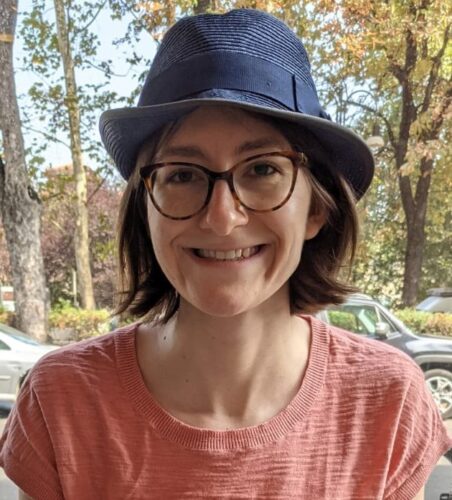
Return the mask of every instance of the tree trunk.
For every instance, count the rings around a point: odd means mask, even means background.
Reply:
[[[16,307],[17,327],[40,341],[47,340],[47,302],[44,269],[40,240],[40,219],[41,207],[38,197],[29,184],[25,162],[24,146],[15,86],[13,64],[13,44],[17,15],[17,0],[1,0],[0,5],[0,126],[3,143],[4,161],[0,158],[0,208],[11,265]]]
[[[403,284],[402,301],[405,306],[414,306],[417,301],[417,294],[420,282],[423,257],[423,252],[425,240],[425,235],[420,226],[415,226],[407,229],[407,238],[405,254],[404,280]]]
[[[433,166],[433,161],[425,156],[420,158],[419,172],[414,195],[409,177],[400,172],[401,167],[406,163],[409,144],[411,126],[419,117],[421,112],[426,112],[430,105],[432,92],[438,77],[437,61],[432,67],[429,77],[429,83],[426,88],[424,96],[422,109],[416,106],[413,95],[412,75],[419,57],[419,47],[411,28],[407,28],[405,39],[405,60],[403,66],[391,65],[393,76],[399,81],[402,91],[402,102],[398,141],[395,150],[396,169],[399,174],[399,185],[406,222],[407,232],[402,298],[403,306],[412,306],[416,304],[421,275],[425,242],[425,226],[429,191]],[[437,139],[443,119],[440,113],[430,124],[430,130],[423,131],[418,141],[425,144],[430,140]],[[444,53],[448,38],[448,30],[446,30],[444,44],[437,54],[437,59],[440,61]],[[411,6],[414,19],[419,15],[415,7]]]
[[[77,278],[82,308],[94,309],[95,305],[90,264],[87,197],[87,181],[82,159],[80,124],[80,111],[78,101],[74,67],[69,40],[65,9],[64,0],[54,0],[56,16],[58,45],[63,62],[66,91],[66,104],[68,111],[70,130],[71,151],[76,192],[76,225],[74,237]]]
[[[425,243],[425,228],[429,191],[433,166],[433,161],[423,158],[420,165],[421,174],[417,182],[416,193],[414,199],[410,190],[408,191],[401,178],[399,178],[403,206],[405,211],[407,230],[407,238],[405,254],[404,280],[403,284],[402,301],[405,306],[414,306],[417,301],[417,294],[421,277],[423,258]]]

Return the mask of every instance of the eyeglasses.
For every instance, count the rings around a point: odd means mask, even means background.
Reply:
[[[217,180],[223,180],[227,182],[233,196],[243,207],[255,212],[265,212],[277,210],[287,202],[293,193],[299,167],[308,167],[308,159],[303,153],[292,151],[278,151],[250,157],[240,162],[225,172],[214,172],[201,165],[185,162],[165,162],[152,164],[141,168],[140,173],[155,208],[163,215],[171,219],[180,220],[187,219],[196,215],[208,205],[213,191],[214,185]]]

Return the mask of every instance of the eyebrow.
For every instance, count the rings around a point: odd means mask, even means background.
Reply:
[[[268,137],[258,138],[260,139],[242,142],[234,151],[235,154],[242,154],[248,152],[252,152],[258,149],[261,149],[265,147],[283,147],[283,146],[280,140]],[[170,146],[163,149],[163,154],[166,155],[182,156],[186,158],[194,158],[196,159],[201,158],[206,160],[207,158],[202,149],[197,146],[191,145],[182,145],[178,146]]]

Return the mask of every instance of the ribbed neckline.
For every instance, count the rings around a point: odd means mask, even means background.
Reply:
[[[229,430],[214,430],[195,427],[185,423],[172,416],[157,403],[146,386],[139,367],[136,351],[136,336],[138,325],[118,330],[115,334],[116,361],[121,382],[128,396],[137,410],[146,418],[161,437],[193,450],[208,450],[217,451],[255,448],[278,440],[289,433],[307,415],[323,385],[327,366],[329,342],[328,327],[318,319],[306,315],[305,319],[311,324],[311,344],[307,367],[298,392],[286,408],[264,423],[254,426]]]

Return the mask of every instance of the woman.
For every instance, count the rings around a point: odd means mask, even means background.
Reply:
[[[409,358],[392,348],[325,325],[306,314],[343,299],[349,289],[336,276],[356,244],[357,223],[354,203],[366,191],[373,174],[373,158],[361,138],[333,123],[319,105],[303,45],[286,26],[269,15],[253,10],[238,10],[225,15],[203,15],[181,20],[171,29],[160,46],[136,108],[107,111],[101,118],[101,131],[105,145],[128,184],[124,194],[119,223],[119,246],[123,288],[118,312],[128,311],[143,317],[142,322],[98,338],[59,350],[40,361],[26,381],[1,441],[1,464],[22,491],[22,498],[53,499],[241,498],[372,499],[422,499],[421,490],[437,460],[452,445],[424,383],[422,373]]]

